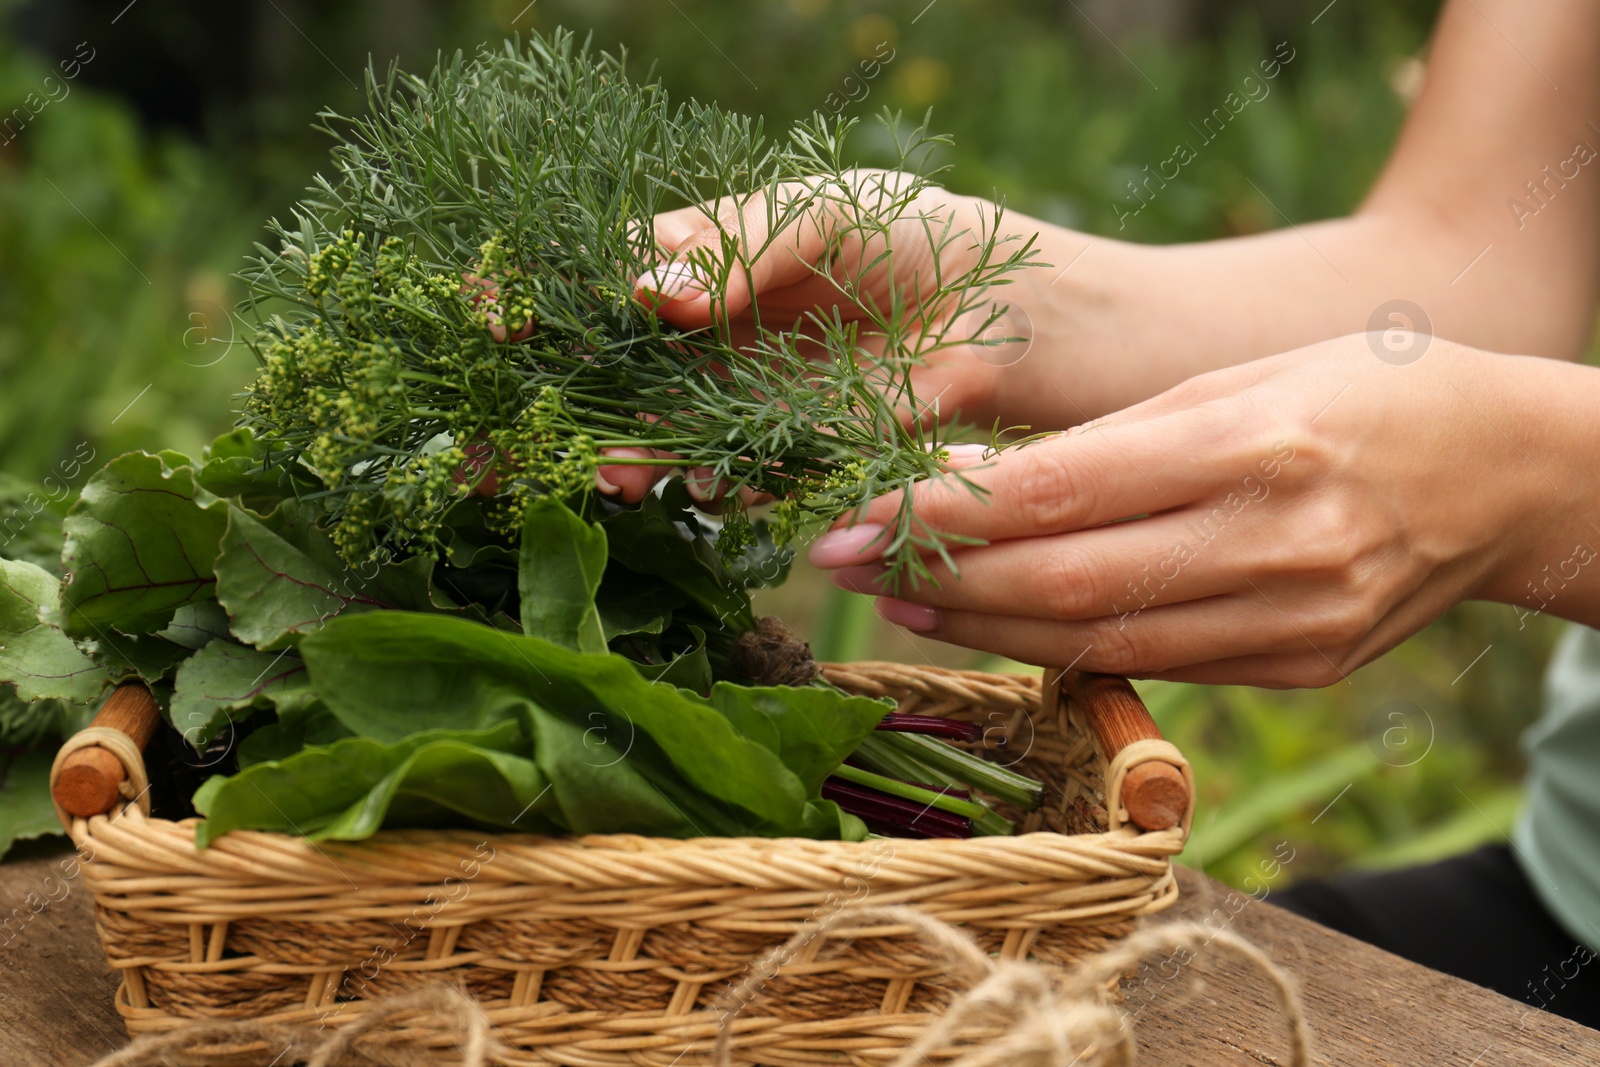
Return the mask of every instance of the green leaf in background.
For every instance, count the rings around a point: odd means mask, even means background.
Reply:
[[[625,568],[660,579],[685,594],[695,604],[715,618],[748,628],[752,623],[749,595],[733,590],[725,580],[723,563],[711,541],[700,531],[691,500],[681,478],[664,482],[659,493],[647,496],[636,508],[620,510],[598,520],[607,537],[612,559]]]
[[[264,652],[226,640],[212,641],[181,664],[176,673],[170,707],[170,722],[187,740],[199,747],[209,740],[230,717],[227,713],[263,704],[299,700],[307,703],[312,697],[304,664],[292,651]]]
[[[384,566],[374,562],[359,568],[344,566],[327,535],[312,525],[299,502],[289,500],[263,520],[230,501],[227,510],[227,526],[216,561],[217,599],[228,612],[232,633],[243,642],[267,651],[291,646],[332,618],[377,610],[461,610],[435,595],[431,587],[432,559],[424,555]]]
[[[301,649],[317,691],[344,724],[358,734],[391,741],[429,727],[480,728],[490,717],[514,718],[530,701],[585,727],[592,710],[617,718],[654,743],[668,770],[711,797],[737,807],[777,833],[797,831],[807,797],[798,780],[771,751],[739,734],[719,711],[682,690],[645,681],[630,662],[618,656],[577,653],[536,637],[486,632],[481,625],[449,617],[395,612],[380,612],[334,620],[302,642]],[[630,758],[649,759],[652,754],[641,746]]]
[[[0,470],[0,556],[29,562],[59,574],[63,518],[66,513],[70,488],[63,486],[54,492],[50,485],[38,485]],[[51,482],[60,481],[52,476]]]
[[[207,818],[196,831],[196,844],[203,848],[231,829],[254,829],[306,835],[313,840],[358,840],[372,835],[392,812],[403,808],[403,824],[413,826],[447,822],[453,813],[481,824],[540,832],[560,831],[547,817],[556,802],[536,764],[524,755],[528,742],[517,723],[507,723],[487,731],[431,730],[390,744],[356,736],[306,750],[280,761],[257,764],[230,777],[212,777],[195,795],[194,804]]]
[[[298,486],[293,476],[296,468],[284,466],[265,467],[263,461],[268,455],[267,445],[255,438],[250,428],[237,428],[214,439],[206,451],[206,459],[197,476],[203,488],[220,497],[231,497],[248,509],[262,515],[270,513],[285,499],[294,495],[297,488],[314,489],[318,486],[309,472],[304,472],[304,480]]]
[[[1262,831],[1286,820],[1291,814],[1308,805],[1319,805],[1331,802],[1346,788],[1379,767],[1379,759],[1365,741],[1351,744],[1314,762],[1235,795],[1216,816],[1196,824],[1180,858],[1187,864],[1200,867],[1223,860]]]
[[[64,592],[67,633],[80,637],[100,636],[113,628],[127,634],[149,633],[165,627],[178,607],[210,597],[214,583],[213,565],[227,521],[225,504],[197,485],[193,468],[174,452],[158,456],[138,452],[117,457],[89,479],[64,521],[63,565],[72,577]]]
[[[1512,835],[1515,821],[1527,798],[1521,785],[1512,785],[1501,788],[1473,800],[1467,805],[1406,839],[1363,853],[1355,864],[1361,868],[1384,870],[1435,863],[1451,857],[1464,854],[1483,845],[1507,840]]]
[[[528,505],[521,537],[518,584],[523,632],[583,652],[606,653],[608,640],[595,601],[608,558],[606,533],[597,525],[586,522],[558,499],[543,496]]]
[[[682,593],[660,581],[647,578],[618,567],[609,570],[610,579],[602,581],[595,599],[605,638],[608,642],[619,636],[639,634],[660,635],[671,622],[674,609],[688,602]]]
[[[60,741],[87,726],[98,709],[94,704],[76,704],[60,699],[22,700],[12,686],[0,685],[0,751],[47,746],[53,751]]]
[[[61,698],[78,704],[92,700],[107,682],[106,672],[80,650],[64,632],[45,619],[56,616],[60,605],[60,580],[49,572],[25,561],[0,560],[0,683],[11,683],[22,699]]]
[[[818,687],[746,687],[723,682],[711,688],[710,704],[724,714],[740,733],[774,752],[800,779],[809,797],[816,795],[822,783],[894,707],[891,702],[863,697],[845,696],[836,691]]]
[[[52,804],[49,789],[49,777],[55,754],[53,746],[24,752],[0,753],[0,860],[15,842],[63,832]]]

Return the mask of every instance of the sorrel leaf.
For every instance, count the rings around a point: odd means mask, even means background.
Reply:
[[[607,652],[607,637],[595,601],[608,558],[606,533],[597,525],[588,523],[554,497],[541,497],[528,506],[521,537],[518,584],[523,632],[578,651],[602,653]]]
[[[748,687],[722,682],[713,687],[708,700],[744,735],[774,752],[800,779],[808,795],[815,797],[822,783],[893,708],[890,702],[864,697],[847,696],[828,688]]]
[[[518,716],[528,701],[587,729],[590,711],[612,716],[636,730],[641,742],[629,759],[665,761],[684,781],[712,798],[737,807],[777,833],[796,832],[807,796],[799,781],[769,749],[741,735],[721,713],[690,693],[643,679],[630,661],[618,656],[577,653],[539,638],[485,630],[482,626],[452,618],[411,613],[381,612],[333,620],[300,646],[318,692],[344,725],[359,734],[391,741],[428,727],[478,728],[490,722]]]
[[[508,723],[487,731],[432,730],[389,744],[358,736],[307,749],[281,761],[257,764],[230,777],[211,778],[195,795],[196,808],[208,817],[196,832],[196,844],[203,848],[228,830],[248,828],[301,834],[315,840],[368,838],[393,813],[412,826],[448,823],[452,814],[483,824],[548,832],[558,828],[544,814],[556,805],[535,762],[520,754],[528,745],[519,725]]]

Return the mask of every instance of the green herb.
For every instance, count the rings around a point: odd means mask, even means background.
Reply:
[[[263,368],[237,428],[197,459],[171,452],[120,455],[94,474],[61,520],[63,581],[38,561],[0,560],[0,795],[0,842],[39,832],[50,745],[84,723],[107,686],[132,678],[150,686],[179,737],[201,750],[232,725],[230,755],[194,796],[201,845],[245,827],[351,841],[387,826],[466,825],[556,833],[864,837],[866,824],[823,795],[842,778],[942,812],[938,819],[986,834],[1011,828],[981,802],[894,781],[843,762],[861,752],[934,781],[953,776],[1018,804],[1032,795],[1024,781],[975,759],[871,736],[891,705],[818,685],[753,685],[746,631],[773,637],[752,611],[750,589],[783,580],[796,533],[940,471],[934,437],[897,421],[916,359],[971,337],[948,323],[988,307],[986,290],[1026,262],[1028,243],[1003,257],[995,238],[915,214],[926,178],[874,188],[847,180],[840,127],[817,117],[772,143],[752,121],[693,103],[670,108],[660,87],[628,82],[620,60],[589,53],[564,34],[444,63],[428,78],[369,78],[371,117],[339,120],[334,171],[250,270]],[[828,239],[881,238],[906,225],[933,230],[934,273],[876,302],[838,281],[839,304],[866,304],[866,315],[779,320],[757,308],[755,342],[736,349],[721,330],[676,331],[632,299],[632,280],[659,259],[645,223],[660,208],[708,200],[716,212],[747,205],[767,194],[763,233],[818,217]],[[642,444],[780,499],[770,520],[733,511],[719,523],[698,513],[680,479],[626,508],[592,491],[602,449]],[[720,254],[694,263],[717,300],[765,245],[730,231]],[[920,552],[944,552],[946,538],[904,522],[888,549],[898,573],[927,574]],[[919,128],[900,142],[907,163],[938,142]],[[946,250],[970,267],[944,270]]]
[[[777,495],[774,536],[780,546],[806,524],[828,522],[891,490],[908,490],[904,521],[888,549],[896,574],[928,575],[921,552],[942,552],[948,539],[918,525],[909,510],[912,485],[941,471],[934,431],[900,425],[895,406],[917,404],[908,372],[919,359],[976,338],[1000,313],[988,291],[1029,262],[1032,242],[999,238],[999,213],[979,231],[920,213],[929,179],[854,181],[843,144],[850,124],[816,116],[771,139],[757,121],[694,102],[672,105],[660,84],[630,82],[622,59],[591,52],[560,33],[441,62],[428,77],[368,75],[369,116],[323,116],[336,143],[332,169],[245,274],[260,317],[253,343],[264,368],[245,406],[249,423],[273,441],[272,464],[310,467],[327,486],[317,497],[343,558],[354,562],[388,547],[411,552],[439,542],[463,493],[476,485],[488,528],[514,536],[533,500],[590,492],[602,449],[645,446],[673,453],[666,466],[707,467],[730,484]],[[632,298],[635,279],[662,259],[647,223],[657,211],[698,202],[718,217],[735,218],[719,252],[692,264],[715,304],[786,227],[820,225],[827,248],[857,239],[875,250],[872,264],[818,264],[842,307],[865,306],[859,321],[838,311],[783,316],[755,305],[755,337],[740,349],[722,330],[678,331]],[[885,115],[904,171],[921,167],[942,139]],[[934,246],[933,263],[898,262],[890,235],[898,229]],[[861,292],[849,277],[866,265],[899,272],[889,295]],[[720,539],[730,558],[755,538],[736,510]],[[492,301],[472,278],[498,287]]]

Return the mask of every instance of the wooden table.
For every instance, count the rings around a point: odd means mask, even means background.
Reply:
[[[1413,964],[1309,923],[1269,904],[1247,900],[1187,869],[1181,872],[1183,902],[1167,915],[1228,929],[1254,942],[1297,979],[1314,1035],[1317,1062],[1339,1067],[1367,1064],[1389,1067],[1481,1067],[1600,1064],[1600,1033]],[[117,982],[108,972],[93,930],[90,901],[80,884],[46,889],[46,879],[56,872],[61,855],[34,848],[30,857],[0,867],[0,1067],[86,1067],[127,1040],[111,1002]],[[1141,1064],[1258,1066],[1286,1062],[1285,1022],[1260,976],[1217,950],[1206,949],[1169,981],[1153,970],[1150,982],[1130,997],[1128,1008],[1140,1008],[1137,1027]],[[35,912],[47,892],[59,899]]]

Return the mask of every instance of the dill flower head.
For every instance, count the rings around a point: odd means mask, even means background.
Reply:
[[[666,463],[711,468],[719,479],[779,497],[776,530],[783,537],[939,472],[928,431],[902,425],[893,412],[912,395],[910,368],[928,351],[958,343],[927,322],[928,307],[970,312],[1001,275],[1027,264],[1028,242],[1003,255],[992,232],[946,234],[979,249],[971,270],[949,272],[917,307],[864,308],[865,317],[810,315],[804,342],[795,322],[762,319],[755,345],[740,350],[717,328],[685,333],[632,299],[634,279],[662,259],[647,221],[662,210],[699,202],[721,215],[767,191],[770,230],[823,205],[863,235],[884,235],[914,207],[926,177],[861,197],[842,154],[847,125],[817,116],[773,140],[751,119],[693,102],[673,105],[660,85],[629,80],[623,59],[592,51],[561,34],[442,60],[427,77],[368,73],[369,115],[322,117],[335,142],[331,168],[247,269],[261,371],[245,400],[244,421],[273,443],[273,462],[310,467],[326,489],[316,497],[342,553],[353,561],[398,544],[411,551],[434,544],[454,508],[482,508],[485,525],[510,535],[530,501],[546,494],[569,498],[591,491],[604,448],[649,446],[675,455]],[[714,300],[765,246],[730,236],[721,259],[696,265]],[[903,170],[936,138],[896,129]],[[721,542],[728,555],[752,543],[747,520],[735,513]],[[857,359],[864,332],[883,338],[883,353]],[[930,534],[896,546],[911,564]],[[841,306],[855,304],[848,282],[837,282]]]

